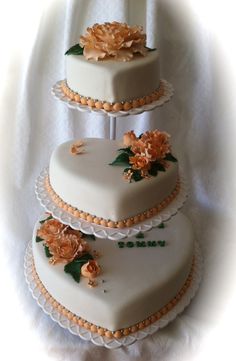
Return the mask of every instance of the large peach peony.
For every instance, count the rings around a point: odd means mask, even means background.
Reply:
[[[169,139],[170,137],[168,133],[159,131],[160,130],[155,130],[153,131],[148,131],[143,134],[140,139],[137,140],[132,143],[131,148],[132,152],[137,156],[138,155],[144,157],[146,157],[151,162],[159,160],[165,158],[166,154],[170,152],[170,146]]]
[[[107,58],[113,58],[117,60],[125,61],[129,61],[133,58],[134,54],[138,53],[145,56],[147,52],[147,48],[145,47],[146,41],[146,35],[142,31],[142,27],[136,26],[131,27],[124,23],[120,23],[115,21],[111,23],[97,24],[93,25],[91,28],[87,28],[87,32],[85,35],[80,37],[80,44],[84,49],[83,53],[87,60],[91,59],[96,60]]]

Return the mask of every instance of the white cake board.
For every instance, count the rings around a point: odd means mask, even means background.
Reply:
[[[33,297],[45,313],[50,316],[52,320],[56,322],[63,328],[67,329],[68,331],[86,341],[89,341],[98,346],[103,346],[109,349],[115,349],[124,346],[130,345],[139,340],[141,340],[148,336],[153,334],[160,329],[166,326],[178,316],[189,304],[191,300],[195,295],[200,283],[202,275],[202,258],[198,242],[195,241],[194,264],[194,269],[192,277],[192,281],[189,287],[178,303],[167,313],[158,320],[145,328],[120,339],[116,339],[114,338],[110,339],[104,336],[101,336],[88,330],[80,326],[61,314],[58,310],[54,308],[50,302],[46,299],[44,294],[41,292],[36,283],[33,275],[34,269],[34,263],[32,249],[32,241],[30,241],[26,249],[24,264],[26,282]]]
[[[148,219],[133,226],[120,229],[116,228],[103,227],[76,217],[58,206],[52,199],[45,186],[45,180],[48,175],[48,170],[46,167],[40,174],[36,181],[35,190],[37,198],[46,211],[52,214],[52,216],[64,224],[68,225],[74,229],[79,230],[86,234],[93,234],[99,238],[108,238],[112,240],[120,240],[124,238],[137,235],[140,232],[144,232],[148,231],[152,228],[157,226],[163,222],[167,221],[179,211],[185,202],[188,194],[186,181],[180,172],[180,190],[178,194],[169,205],[168,205],[156,215]]]

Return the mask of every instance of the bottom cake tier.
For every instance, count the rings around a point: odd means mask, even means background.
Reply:
[[[32,244],[35,280],[44,295],[51,300],[52,306],[79,325],[108,338],[120,338],[145,327],[156,321],[176,306],[191,284],[194,267],[194,242],[191,224],[183,214],[179,213],[169,221],[146,233],[117,242],[106,239],[96,239],[86,236],[86,240],[94,257],[98,261],[101,272],[95,279],[81,276],[78,284],[69,273],[64,272],[64,264],[52,264],[45,249],[45,243],[38,241],[37,230],[41,227],[42,221],[36,223]]]

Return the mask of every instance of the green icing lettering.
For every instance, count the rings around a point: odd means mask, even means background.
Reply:
[[[140,238],[138,239],[143,238],[144,238],[144,234],[141,232],[139,232],[136,236],[136,238]]]
[[[125,246],[125,242],[121,241],[119,241],[118,244],[119,248],[124,248]]]
[[[147,243],[148,247],[156,247],[157,246],[157,242],[155,241],[148,241]]]
[[[125,247],[131,248],[135,247],[139,248],[152,247],[158,247],[156,246],[164,247],[166,246],[166,242],[167,241],[163,240],[154,241],[156,240],[143,241],[139,241],[139,240],[135,242],[131,241],[126,242],[122,241],[117,242],[119,248],[127,248]]]
[[[139,247],[146,247],[146,242],[144,241],[136,241],[136,246]]]
[[[134,242],[130,241],[126,243],[126,246],[129,248],[133,248],[134,246]]]

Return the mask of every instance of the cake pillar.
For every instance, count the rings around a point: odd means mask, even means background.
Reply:
[[[115,140],[116,138],[116,117],[109,116],[111,117],[109,117],[110,125],[110,140]]]

